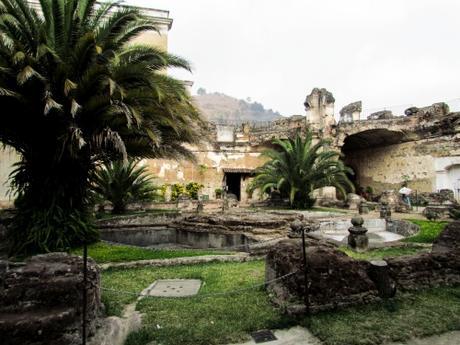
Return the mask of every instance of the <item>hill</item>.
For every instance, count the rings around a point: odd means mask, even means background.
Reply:
[[[213,122],[222,123],[236,123],[256,121],[271,121],[282,117],[279,113],[270,109],[265,109],[263,105],[257,102],[252,102],[239,99],[217,92],[207,93],[201,89],[199,91],[199,95],[193,96],[197,105],[201,110],[206,119]]]

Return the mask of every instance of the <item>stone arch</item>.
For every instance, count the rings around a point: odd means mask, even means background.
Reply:
[[[400,176],[389,176],[385,171],[390,170],[394,171],[396,167],[387,167],[388,162],[383,163],[391,154],[392,148],[405,140],[405,136],[404,132],[397,130],[390,130],[386,128],[368,128],[351,134],[345,135],[342,142],[341,150],[345,164],[353,169],[355,174],[352,179],[356,186],[364,189],[371,186],[375,192],[379,193],[387,189],[394,189],[396,184],[400,183]]]
[[[400,143],[403,139],[404,133],[400,131],[395,131],[384,128],[377,128],[375,129],[370,129],[362,131],[346,136],[343,141],[342,150],[343,153],[350,151],[373,147],[386,146],[395,144]]]

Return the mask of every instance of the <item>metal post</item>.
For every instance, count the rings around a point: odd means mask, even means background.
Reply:
[[[83,248],[83,283],[82,314],[82,345],[86,345],[86,327],[87,301],[87,289],[86,291],[87,285],[87,258],[88,260],[87,245],[85,240]]]
[[[308,273],[307,261],[306,252],[305,230],[304,226],[302,226],[302,227],[302,251],[303,255],[304,275],[304,282],[305,286],[304,295],[304,302],[306,309],[306,314],[310,314],[309,298],[309,294]]]

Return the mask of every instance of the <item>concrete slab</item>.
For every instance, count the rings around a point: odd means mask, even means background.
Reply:
[[[148,289],[144,290],[142,294],[147,296],[166,297],[183,297],[192,296],[197,294],[201,286],[201,280],[195,279],[169,279],[167,280],[156,280]]]
[[[322,343],[315,337],[305,328],[299,326],[288,329],[282,330],[277,330],[273,332],[278,340],[266,342],[260,344],[275,345],[321,345]],[[230,344],[233,345],[251,345],[256,344],[254,340],[253,340],[240,344]]]

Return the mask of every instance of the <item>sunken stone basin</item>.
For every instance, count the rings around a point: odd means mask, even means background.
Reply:
[[[198,248],[202,249],[209,248],[223,248],[232,250],[246,251],[248,246],[258,243],[263,243],[286,236],[289,230],[290,223],[301,216],[294,213],[262,213],[243,211],[235,211],[224,214],[200,214],[178,215],[174,218],[153,216],[151,215],[119,217],[98,222],[102,240],[132,245],[150,247],[165,247],[170,248],[179,247]]]

